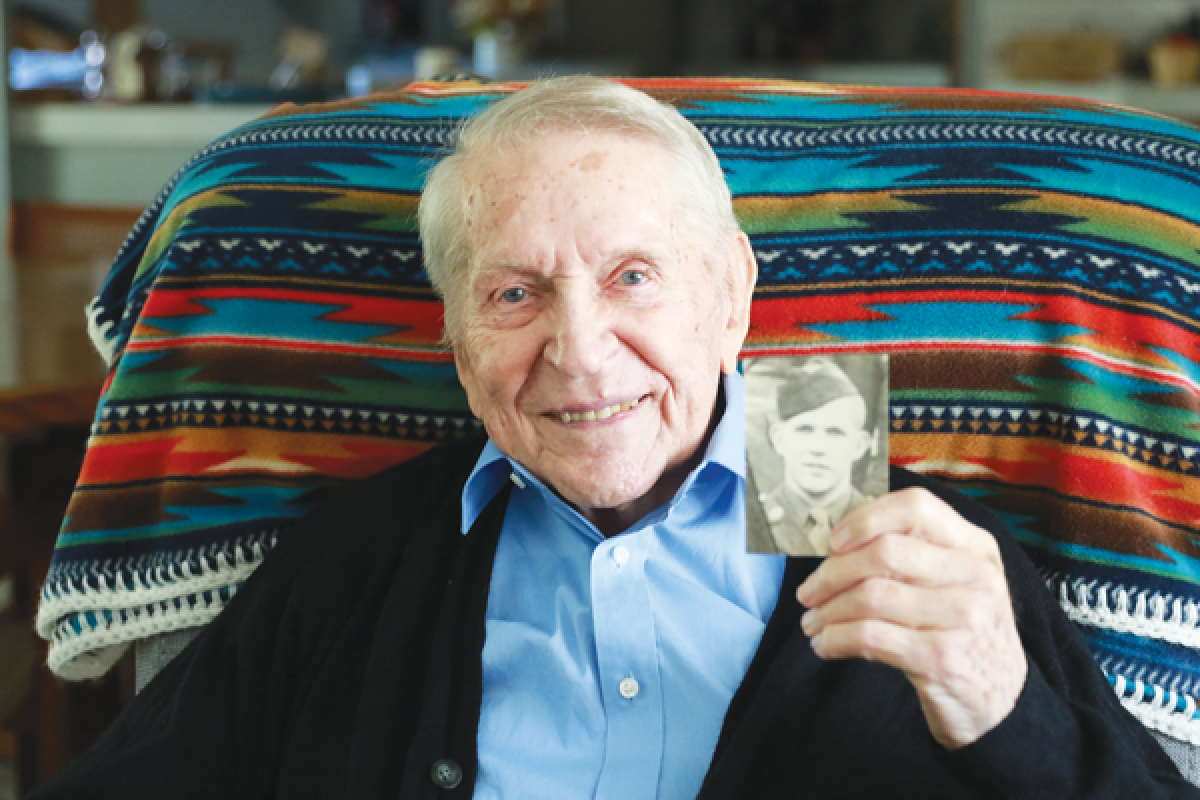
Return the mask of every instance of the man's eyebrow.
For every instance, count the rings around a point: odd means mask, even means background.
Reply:
[[[540,287],[551,283],[550,278],[542,271],[531,266],[508,262],[497,262],[490,264],[477,266],[469,272],[469,289],[473,291],[505,279],[519,279]]]
[[[515,276],[534,281],[550,281],[543,269],[519,262],[497,261],[490,263],[477,265],[470,271],[474,282],[482,282],[502,276]],[[658,264],[666,258],[668,250],[640,245],[614,247],[611,251],[600,253],[600,261],[612,265],[619,265],[627,261],[634,260],[644,261],[650,264]]]
[[[478,265],[470,272],[474,277],[484,279],[497,276],[517,275],[532,277],[544,277],[544,273],[534,267],[514,262],[502,261]]]
[[[615,248],[610,252],[605,254],[604,260],[610,263],[621,263],[631,260],[639,260],[654,264],[661,262],[667,253],[663,250],[639,245]]]

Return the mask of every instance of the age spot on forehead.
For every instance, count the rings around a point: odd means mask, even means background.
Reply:
[[[593,151],[584,156],[571,166],[577,166],[580,171],[586,172],[595,171],[601,169],[607,157],[607,153],[599,151]]]

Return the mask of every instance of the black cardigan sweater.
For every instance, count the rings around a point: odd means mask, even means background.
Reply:
[[[460,534],[461,491],[480,450],[481,441],[435,449],[325,503],[295,526],[214,622],[137,697],[93,748],[31,796],[43,800],[54,798],[466,798],[472,794],[476,768],[476,734],[482,694],[481,655],[491,568],[509,491],[502,490],[465,537]],[[1122,709],[1076,631],[1000,522],[978,505],[913,473],[892,470],[892,487],[926,486],[998,537],[1030,670],[1014,712],[978,742],[952,753],[930,736],[913,689],[896,669],[860,660],[822,662],[801,629],[794,589],[812,569],[813,560],[789,559],[778,604],[743,682],[731,701],[700,798],[948,798],[1199,797],[1138,722]],[[463,779],[455,789],[438,788],[430,774],[433,763],[447,757],[462,767]]]

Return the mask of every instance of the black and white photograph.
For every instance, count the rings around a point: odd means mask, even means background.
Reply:
[[[747,548],[748,552],[823,557],[829,555],[829,534],[842,517],[888,491],[887,416],[888,368],[886,355],[795,356],[753,358],[743,361],[746,391],[747,493]]]

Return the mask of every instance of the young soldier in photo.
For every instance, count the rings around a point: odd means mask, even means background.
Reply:
[[[854,466],[870,451],[871,436],[866,428],[867,406],[858,389],[839,367],[821,358],[805,365],[795,380],[782,384],[777,391],[778,420],[770,428],[770,443],[785,463],[785,478],[777,488],[760,496],[769,526],[772,541],[765,551],[801,555],[827,556],[830,552],[828,540],[831,529],[844,515],[862,506],[869,500],[853,483]]]

